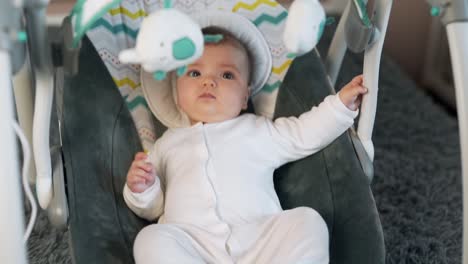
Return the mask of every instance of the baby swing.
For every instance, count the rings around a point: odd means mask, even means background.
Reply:
[[[63,83],[63,98],[56,99],[63,112],[59,115],[63,148],[63,159],[69,215],[68,222],[74,263],[132,263],[132,245],[137,232],[149,223],[135,216],[127,207],[122,196],[126,174],[136,152],[149,149],[157,136],[161,135],[166,128],[150,114],[140,86],[140,67],[133,65],[123,65],[117,58],[120,51],[134,47],[139,26],[143,18],[155,10],[163,9],[162,1],[124,1],[116,8],[112,9],[96,22],[82,41],[78,56],[79,71],[74,75],[65,75]],[[384,252],[383,233],[373,196],[369,186],[370,166],[355,153],[363,150],[353,131],[344,134],[325,149],[316,154],[278,169],[274,176],[275,187],[284,209],[307,205],[318,211],[326,221],[330,232],[330,263],[384,263]],[[259,28],[269,43],[273,57],[272,75],[260,94],[253,99],[254,111],[274,117],[298,115],[320,102],[333,90],[318,52],[314,50],[296,58],[285,47],[281,38],[287,15],[286,10],[275,1],[208,1],[173,1],[173,7],[189,14],[206,8],[231,10],[248,18]],[[65,222],[63,216],[55,216],[55,222]],[[67,19],[63,28],[71,23]]]
[[[149,112],[140,84],[140,66],[122,64],[118,57],[119,52],[134,47],[139,29],[144,17],[167,6],[167,1],[150,0],[146,1],[123,1],[115,8],[116,1],[103,1],[95,8],[107,11],[91,18],[80,15],[87,8],[86,1],[78,1],[71,16],[62,25],[63,48],[55,54],[54,64],[61,67],[55,73],[55,97],[62,149],[53,155],[54,163],[53,197],[38,187],[39,202],[43,208],[47,208],[52,222],[57,226],[69,226],[73,263],[133,263],[132,246],[135,236],[148,222],[137,217],[126,206],[122,194],[126,174],[136,152],[149,149],[155,140],[167,128]],[[283,210],[306,205],[318,211],[327,223],[330,236],[330,263],[384,263],[385,253],[381,224],[369,183],[372,178],[372,147],[366,137],[358,138],[352,128],[323,150],[302,160],[285,165],[275,172],[274,182]],[[225,10],[240,14],[251,20],[264,35],[273,57],[272,73],[261,92],[252,99],[254,112],[273,118],[284,116],[297,116],[319,103],[334,90],[333,85],[339,68],[341,47],[330,47],[335,53],[325,66],[317,50],[310,50],[316,44],[308,38],[295,43],[282,39],[289,13],[274,0],[207,0],[201,1],[181,0],[172,2],[174,8],[190,15],[204,9]],[[344,33],[344,27],[360,28],[359,33],[347,36],[349,47],[355,51],[363,51],[371,42],[380,53],[385,30],[379,33],[366,13],[364,1],[350,1],[338,28],[338,33]],[[391,0],[376,6],[382,28],[386,28],[389,7]],[[300,19],[301,0],[296,0],[297,6],[291,9]],[[324,21],[319,21],[313,30],[306,33],[323,30]],[[367,79],[371,82],[377,82],[377,73]],[[87,21],[83,27],[80,20]],[[39,171],[40,162],[36,161]]]
[[[37,171],[36,186],[40,205],[47,210],[51,221],[57,227],[70,229],[70,245],[74,263],[132,263],[132,243],[137,232],[148,223],[138,218],[126,207],[121,194],[127,170],[135,152],[146,149],[165,129],[159,121],[151,117],[140,89],[138,67],[121,65],[116,55],[122,50],[133,48],[142,19],[153,11],[162,9],[161,0],[124,1],[115,9],[120,0],[79,0],[72,14],[62,25],[62,42],[54,45],[52,57],[45,33],[45,9],[49,1],[33,1],[12,0],[0,2],[0,40],[0,64],[5,70],[0,76],[2,91],[0,107],[5,120],[0,123],[2,134],[0,145],[4,148],[0,166],[6,176],[17,176],[16,142],[10,124],[15,122],[12,102],[10,73],[16,74],[25,61],[26,35],[31,45],[30,52],[35,80],[34,143],[34,155]],[[279,4],[272,0],[246,0],[242,1],[206,0],[202,1],[180,0],[173,4],[188,12],[216,3],[231,4],[229,10],[243,14],[254,22],[265,35],[273,45],[272,52],[278,59],[273,65],[273,73],[254,105],[256,111],[269,110],[272,117],[298,115],[318,103],[327,95],[334,92],[333,88],[346,48],[356,51],[365,51],[364,76],[370,91],[363,101],[357,134],[352,128],[322,151],[302,160],[286,165],[276,171],[275,186],[284,209],[306,205],[314,208],[325,218],[330,234],[330,263],[383,263],[385,252],[382,229],[369,183],[372,178],[372,163],[373,155],[371,138],[376,99],[380,55],[392,0],[376,0],[374,17],[368,17],[364,0],[349,0],[324,63],[315,49],[292,60],[296,54],[286,52],[278,35],[282,34],[285,21],[294,18],[292,10],[289,16]],[[468,67],[466,57],[467,38],[468,4],[467,0],[426,0],[433,6],[431,13],[441,16],[448,33],[457,93],[457,104],[460,123],[462,154],[468,149],[467,136],[468,104],[463,90],[467,81],[463,71]],[[7,263],[25,263],[24,241],[21,241],[22,206],[16,177],[5,177],[0,189],[0,205],[5,213],[0,219],[0,261]],[[57,112],[49,127],[53,96]],[[49,149],[49,135],[55,133],[56,142],[51,142],[54,146]],[[21,132],[17,132],[23,146],[28,145]],[[468,164],[468,155],[462,155],[462,166]],[[28,160],[29,152],[24,150],[25,165]],[[91,11],[81,17],[82,10]],[[25,238],[31,230],[29,225]],[[34,98],[29,93],[26,98]],[[465,168],[464,179],[468,175]],[[468,255],[464,254],[465,264]]]

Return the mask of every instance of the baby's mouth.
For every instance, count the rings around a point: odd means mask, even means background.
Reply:
[[[199,98],[212,99],[216,99],[216,97],[210,93],[204,93],[200,95]]]

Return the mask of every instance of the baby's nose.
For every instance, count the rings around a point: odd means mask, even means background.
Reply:
[[[216,83],[214,79],[212,78],[208,78],[210,77],[206,78],[203,81],[203,86],[205,87],[209,87],[214,88],[216,85]]]

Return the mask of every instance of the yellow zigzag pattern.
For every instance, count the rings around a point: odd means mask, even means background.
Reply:
[[[123,85],[127,85],[129,86],[133,89],[138,88],[136,87],[140,86],[140,83],[136,83],[132,80],[129,78],[124,78],[120,80],[113,78],[114,82],[116,83],[119,88],[125,86]]]
[[[274,7],[278,5],[279,5],[276,1],[262,0],[257,0],[252,4],[250,5],[244,2],[240,2],[238,3],[234,6],[232,11],[235,12],[242,8],[252,11],[262,4],[268,5]]]
[[[287,61],[280,66],[278,67],[274,67],[272,68],[272,72],[279,75],[280,74],[287,69],[288,69],[288,67],[292,64],[292,60],[290,59],[287,60]]]
[[[112,9],[108,12],[113,16],[120,14],[123,14],[130,18],[134,20],[141,17],[146,17],[148,14],[143,10],[141,10],[141,9],[134,13],[131,12],[127,9],[123,7],[118,8]]]

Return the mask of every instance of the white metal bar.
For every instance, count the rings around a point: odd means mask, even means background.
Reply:
[[[13,122],[13,99],[11,81],[11,71],[10,56],[8,52],[4,50],[0,50],[0,64],[2,68],[0,75],[0,113],[1,117],[0,128],[0,144],[1,148],[0,155],[1,180],[0,189],[0,263],[10,263],[21,264],[26,263],[25,253],[25,249],[22,238],[24,230],[23,209],[22,200],[20,194],[20,180],[18,162],[18,155],[16,143],[17,141],[14,135]]]
[[[13,77],[13,83],[15,102],[17,111],[18,121],[28,140],[28,142],[32,142],[33,119],[34,111],[33,112],[34,105],[33,86],[31,73],[31,69],[29,61],[29,56],[26,56],[26,60],[19,72]],[[30,185],[35,183],[36,170],[33,157],[32,157],[28,171],[28,179]]]
[[[345,38],[345,24],[351,5],[351,1],[349,1],[343,12],[329,48],[325,62],[325,66],[328,76],[333,87],[332,88],[334,89],[341,65],[347,49],[347,46]]]
[[[468,73],[468,22],[457,22],[446,25],[449,44],[453,71],[455,83],[457,111],[459,126],[461,150],[462,170],[463,198],[463,263],[468,264]]]
[[[389,19],[390,13],[392,6],[393,0],[376,1],[376,6],[375,23],[380,32],[380,36],[376,42],[371,47],[366,50],[364,58],[364,68],[363,72],[364,76],[364,86],[368,88],[368,93],[363,96],[357,134],[372,162],[374,158],[374,148],[372,140],[372,135],[375,119],[377,105],[378,85],[381,56]]]

